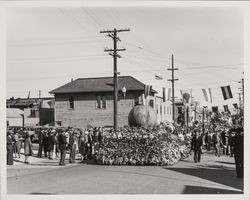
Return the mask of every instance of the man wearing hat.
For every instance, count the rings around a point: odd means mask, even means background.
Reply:
[[[58,134],[59,149],[61,154],[60,156],[60,160],[59,165],[61,166],[65,165],[66,149],[67,143],[66,132],[65,130],[62,130],[62,132]]]
[[[243,172],[244,166],[244,144],[243,133],[243,129],[242,127],[238,127],[234,129],[235,135],[233,138],[234,151],[234,155],[236,168],[237,178],[243,178],[243,176],[244,170]]]
[[[8,131],[7,134],[6,142],[7,144],[6,143],[7,151],[7,165],[13,165],[13,141],[14,143],[11,133],[11,131]]]
[[[212,139],[213,141],[214,146],[215,150],[215,156],[221,157],[220,156],[220,148],[221,144],[223,146],[220,134],[222,131],[222,129],[218,126],[217,128],[216,126],[215,132]]]
[[[38,132],[38,136],[39,146],[38,153],[37,157],[40,158],[42,157],[42,151],[44,147],[44,130],[38,129],[37,132]]]

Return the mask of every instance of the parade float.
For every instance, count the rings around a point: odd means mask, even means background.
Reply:
[[[118,128],[117,132],[112,131],[114,129],[103,131],[103,139],[96,157],[96,159],[99,164],[112,165],[159,165],[163,166],[168,165],[173,165],[181,159],[187,157],[189,153],[186,142],[179,139],[178,135],[175,133],[175,129],[172,123],[166,122],[157,125],[157,115],[154,109],[149,106],[138,105],[131,110],[128,117],[129,124],[130,126]]]

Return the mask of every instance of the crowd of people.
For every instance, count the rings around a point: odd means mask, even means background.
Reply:
[[[173,164],[186,155],[185,141],[180,140],[175,134],[169,134],[171,133],[168,127],[162,125],[154,128],[148,127],[149,128],[123,127],[116,132],[111,128],[105,129],[101,127],[93,128],[91,127],[84,130],[70,127],[66,128],[36,128],[35,130],[31,130],[28,128],[12,128],[7,131],[7,165],[13,165],[13,154],[15,158],[20,158],[20,151],[23,146],[25,159],[24,163],[29,164],[29,156],[33,155],[40,158],[44,157],[50,159],[60,159],[59,165],[65,165],[66,152],[69,152],[69,163],[75,163],[76,154],[81,154],[81,162],[83,163],[87,160],[95,159],[99,164],[140,165],[146,165],[150,164],[161,165],[169,165]],[[32,142],[34,139],[34,135],[36,135],[38,144],[38,152],[36,156],[32,150]],[[179,148],[182,144],[183,148]]]
[[[92,159],[92,157],[95,153],[101,141],[101,135],[103,132],[101,127],[97,128],[90,128],[83,131],[80,129],[69,127],[66,128],[62,127],[57,128],[45,127],[40,128],[9,128],[7,131],[7,164],[12,166],[13,162],[13,158],[17,158],[16,155],[20,158],[20,154],[21,148],[23,148],[25,157],[24,163],[29,164],[28,158],[32,155],[39,158],[60,159],[59,165],[65,165],[66,152],[69,152],[69,163],[74,163],[76,158],[76,154],[81,154],[81,163],[85,160]],[[38,143],[38,151],[37,155],[34,155],[32,148],[34,139],[36,139]]]
[[[200,124],[197,122],[194,123],[191,139],[191,145],[190,152],[193,151],[194,153],[194,162],[198,164],[201,160],[202,151],[205,150],[209,152],[212,148],[216,157],[220,157],[221,154],[229,156],[234,157],[236,166],[237,177],[243,177],[244,152],[244,143],[243,117],[231,116],[227,114],[219,117],[215,115],[216,120],[213,118],[205,124]]]
[[[23,147],[25,156],[24,163],[29,164],[29,157],[34,154],[32,150],[32,142],[36,136],[39,146],[37,156],[39,158],[44,157],[50,159],[60,159],[59,165],[65,165],[66,152],[69,152],[69,163],[75,163],[77,153],[81,155],[81,161],[83,164],[87,160],[95,159],[99,164],[118,165],[172,165],[180,159],[188,156],[193,150],[194,154],[194,162],[197,163],[201,161],[202,150],[211,151],[212,148],[216,156],[220,157],[221,153],[235,158],[237,176],[243,177],[243,127],[242,118],[233,118],[229,124],[228,116],[223,116],[216,119],[212,118],[204,124],[196,122],[190,128],[175,126],[174,128],[172,124],[162,124],[156,127],[120,127],[115,133],[112,128],[94,127],[90,127],[84,130],[70,127],[48,128],[43,127],[34,129],[24,128],[9,128],[7,131],[7,165],[13,165],[13,158],[20,158],[20,152]]]

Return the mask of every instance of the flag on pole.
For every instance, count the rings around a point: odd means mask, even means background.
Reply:
[[[163,101],[164,103],[166,100],[165,89],[167,88],[163,87],[162,89]]]
[[[224,111],[229,113],[230,112],[228,106],[229,105],[223,105],[224,109]]]
[[[148,95],[150,95],[150,94],[152,87],[151,85],[145,85],[144,88],[144,93],[146,98]]]
[[[211,89],[209,88],[207,89],[202,89],[205,99],[205,101],[212,103],[212,96]]]
[[[218,113],[218,106],[212,106],[212,112],[217,113]]]
[[[233,97],[230,86],[222,86],[221,88],[224,100],[228,100],[227,99],[233,98]]]
[[[164,79],[160,76],[155,74],[155,80],[162,80]]]
[[[238,109],[238,105],[239,104],[236,103],[232,104],[235,109]]]
[[[168,99],[170,102],[171,98],[171,88],[168,88]]]

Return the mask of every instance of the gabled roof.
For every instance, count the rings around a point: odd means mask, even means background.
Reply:
[[[7,107],[31,107],[37,105],[39,105],[40,102],[46,100],[53,100],[54,98],[49,97],[47,98],[28,98],[30,99],[26,98],[19,98],[15,99],[13,98],[7,99],[7,102],[6,100]]]
[[[74,81],[68,83],[51,91],[49,92],[53,94],[74,93],[78,93],[99,92],[112,92],[113,90],[113,77],[100,77],[96,78],[80,78]],[[145,84],[130,76],[120,76],[118,79],[118,90],[121,90],[124,85],[128,91],[144,91]],[[151,92],[153,93],[157,93],[156,91],[152,89]]]

